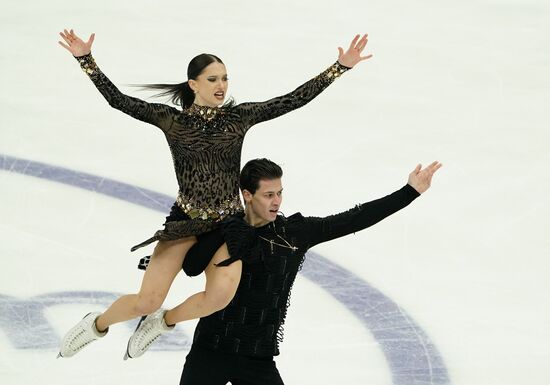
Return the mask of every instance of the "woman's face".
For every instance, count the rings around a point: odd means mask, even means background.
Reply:
[[[199,105],[214,107],[221,105],[224,102],[228,86],[228,81],[226,69],[224,64],[217,62],[213,62],[204,68],[203,72],[194,79],[189,79],[189,85],[195,93],[195,98],[194,102]]]

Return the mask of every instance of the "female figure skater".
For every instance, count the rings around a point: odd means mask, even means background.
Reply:
[[[319,94],[343,73],[373,55],[360,55],[367,45],[367,35],[355,36],[346,52],[340,46],[338,60],[317,76],[288,94],[260,103],[224,104],[228,86],[227,72],[223,63],[216,55],[202,54],[192,59],[188,66],[186,83],[171,85],[153,85],[152,88],[163,90],[180,109],[163,104],[146,102],[123,94],[100,70],[91,54],[94,34],[85,42],[70,29],[59,33],[62,39],[59,43],[75,57],[84,71],[111,106],[135,118],[159,127],[164,133],[171,151],[179,187],[179,193],[162,230],[157,231],[153,237],[133,247],[131,251],[148,244],[157,242],[143,278],[139,293],[121,296],[104,313],[94,312],[87,315],[64,336],[58,357],[71,357],[91,342],[105,335],[111,325],[149,314],[150,321],[163,331],[172,328],[175,323],[209,315],[225,307],[231,300],[234,294],[233,284],[226,281],[232,267],[206,269],[206,290],[192,296],[172,310],[164,311],[160,308],[176,275],[180,270],[186,254],[199,236],[215,229],[219,221],[227,216],[243,211],[239,196],[239,178],[241,150],[245,134],[255,124],[275,118],[305,105]],[[158,330],[150,332],[142,332],[139,341],[130,338],[126,356],[133,358],[141,355],[160,334]],[[215,254],[213,260],[224,260],[228,258],[227,246],[223,245]]]

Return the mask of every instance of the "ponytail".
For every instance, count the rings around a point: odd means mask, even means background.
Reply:
[[[169,97],[169,100],[174,104],[180,106],[184,109],[188,108],[193,104],[195,96],[193,91],[190,87],[187,80],[186,82],[175,84],[158,84],[142,85],[141,87],[146,90],[158,90],[162,91],[154,95],[156,97]]]

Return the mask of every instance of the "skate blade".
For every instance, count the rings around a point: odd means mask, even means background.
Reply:
[[[57,359],[62,358],[61,352],[59,352],[56,358]]]
[[[127,348],[124,355],[123,360],[126,361],[130,358],[128,348],[129,350],[129,341],[127,347]]]

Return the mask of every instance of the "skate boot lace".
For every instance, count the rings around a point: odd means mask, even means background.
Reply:
[[[162,334],[160,322],[162,322],[162,320],[155,319],[154,321],[147,325],[144,325],[145,329],[138,339],[138,345],[142,350],[146,349]]]
[[[97,336],[93,335],[93,331],[89,330],[90,325],[81,325],[81,327],[79,330],[75,330],[74,333],[70,337],[68,345],[71,350],[77,351],[99,338]],[[95,325],[91,325],[91,327],[95,327]]]
[[[88,344],[94,341],[97,338],[88,338],[86,341],[84,338],[86,334],[86,330],[81,330],[75,335],[71,337],[69,344],[70,348],[74,350],[79,350],[86,346]]]

